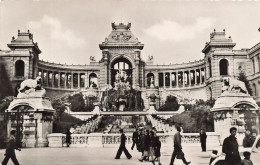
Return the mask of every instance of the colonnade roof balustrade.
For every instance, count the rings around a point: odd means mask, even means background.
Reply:
[[[260,49],[260,42],[256,44],[256,45],[249,49],[248,54],[249,52],[249,55]]]
[[[205,61],[206,60],[202,59],[198,61],[184,63],[180,64],[171,64],[165,65],[159,64],[153,65],[155,64],[151,65],[147,65],[145,66],[145,70],[158,69],[195,69],[197,67],[198,67],[197,69],[199,69],[201,67],[205,67]]]
[[[44,70],[44,69],[47,70],[53,68],[61,69],[70,70],[70,69],[73,70],[80,70],[84,71],[85,70],[98,71],[101,70],[97,67],[99,67],[99,63],[97,61],[97,64],[85,65],[76,65],[70,64],[72,65],[66,64],[60,64],[48,62],[40,60],[39,63],[39,67]]]

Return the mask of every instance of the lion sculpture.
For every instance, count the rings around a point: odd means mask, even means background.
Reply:
[[[25,80],[20,84],[20,88],[18,88],[18,92],[20,93],[24,92],[25,93],[29,93],[36,90],[41,90],[41,86],[42,78],[40,77],[35,78],[37,79],[29,79]]]
[[[238,91],[238,93],[241,92],[242,89],[242,92],[248,94],[248,92],[244,82],[241,81],[234,78],[228,77],[224,77],[223,79],[223,83],[222,92],[227,91],[231,92],[232,91]],[[237,90],[238,89],[240,90]]]

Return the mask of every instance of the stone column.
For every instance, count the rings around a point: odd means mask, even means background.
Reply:
[[[41,74],[42,82],[42,86],[45,84],[43,83],[44,81],[44,74],[43,70],[41,70]]]
[[[199,69],[200,73],[199,71],[200,75],[200,84],[202,84],[202,73],[201,68]]]
[[[80,89],[80,73],[78,73],[78,89]]]
[[[185,87],[184,74],[183,70],[182,72],[182,75],[183,87]]]
[[[189,75],[188,78],[189,76],[189,88],[191,85],[191,76],[190,72],[191,74],[190,70],[188,71]]]
[[[178,86],[179,81],[178,70],[176,73],[176,87],[179,88],[179,84]]]
[[[64,72],[65,76],[64,81],[64,88],[67,88],[67,74],[68,73]]]
[[[167,88],[165,86],[165,79],[166,81],[165,76],[165,72],[163,72],[163,88]]]
[[[75,88],[72,86],[74,86],[73,81],[73,72],[71,72],[71,89]]]
[[[197,85],[197,74],[196,69],[194,70],[195,76],[195,85]]]
[[[49,85],[49,71],[46,71],[47,75],[46,78],[47,84],[47,88]]]
[[[170,72],[169,71],[170,75],[170,88],[172,88],[172,73]]]
[[[84,76],[84,87],[86,88],[88,85],[88,72],[86,72]]]
[[[54,87],[54,83],[55,75],[54,76],[55,72],[53,70],[52,72],[52,89]]]
[[[62,73],[58,72],[58,88],[60,88],[60,83],[61,75],[60,74]]]

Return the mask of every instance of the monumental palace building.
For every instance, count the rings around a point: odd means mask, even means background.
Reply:
[[[153,55],[146,60],[142,59],[142,51],[144,45],[131,31],[131,23],[126,24],[120,23],[118,24],[112,23],[112,31],[99,46],[102,58],[96,60],[94,56],[90,56],[90,63],[86,65],[70,65],[47,62],[39,59],[41,53],[40,46],[34,40],[33,35],[30,31],[24,32],[18,31],[18,36],[11,39],[11,43],[7,44],[10,50],[0,50],[0,68],[5,71],[11,85],[14,96],[18,86],[24,79],[34,79],[38,76],[42,77],[42,83],[47,92],[48,97],[57,96],[90,89],[101,90],[109,84],[113,87],[119,76],[122,80],[127,82],[134,88],[140,91],[145,104],[147,99],[146,92],[152,88],[157,89],[158,96],[162,98],[161,102],[165,101],[163,95],[167,94],[190,99],[201,99],[206,100],[220,96],[223,82],[222,81],[223,77],[238,77],[240,72],[244,72],[248,79],[252,90],[254,99],[258,102],[260,101],[260,42],[246,49],[236,50],[234,48],[236,44],[231,38],[226,36],[225,30],[221,31],[214,30],[210,35],[209,39],[206,43],[204,48],[201,48],[205,58],[192,62],[188,62],[180,64],[156,65],[153,62]]]

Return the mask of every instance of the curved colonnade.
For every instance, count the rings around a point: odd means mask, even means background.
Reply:
[[[98,79],[96,81],[98,82],[100,78],[99,76],[102,69],[98,63],[90,65],[73,65],[59,64],[51,63],[43,61],[39,61],[38,75],[42,77],[43,86],[48,88],[72,90],[77,90],[81,88],[88,88],[91,86],[91,82],[94,78]],[[154,85],[160,88],[191,88],[205,84],[206,79],[205,74],[206,69],[204,60],[180,64],[164,65],[146,65],[145,69],[145,86],[150,87],[151,81],[152,76],[154,80]],[[106,85],[104,84],[96,84],[96,87],[100,87],[100,85]]]
[[[155,86],[157,86],[160,88],[188,88],[197,86],[205,83],[205,70],[206,72],[205,66],[205,62],[204,60],[200,60],[198,61],[180,64],[164,65],[149,65],[145,67],[146,71],[149,72],[146,76],[146,84],[149,84],[149,78],[154,76],[155,78]]]

